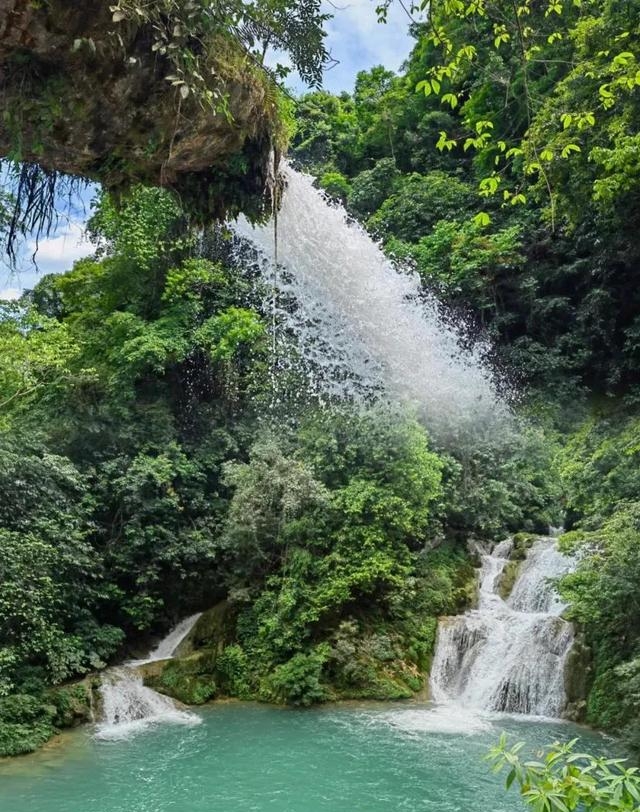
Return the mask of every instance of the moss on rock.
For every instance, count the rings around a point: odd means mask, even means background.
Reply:
[[[144,680],[147,685],[155,690],[170,696],[185,704],[192,705],[200,705],[214,698],[218,691],[215,679],[215,672],[216,652],[209,650],[204,650],[188,656],[170,660],[166,662],[157,675],[145,675]]]
[[[204,221],[243,212],[256,215],[264,211],[271,147],[282,138],[278,94],[272,79],[253,60],[235,36],[220,34],[201,43],[204,76],[214,98],[224,99],[224,109],[213,110],[192,94],[182,99],[168,78],[174,70],[170,59],[152,50],[153,32],[146,23],[116,24],[106,0],[83,0],[82,4],[61,0],[0,0],[0,105],[5,115],[0,124],[0,155],[39,165],[44,171],[65,173],[97,181],[115,192],[137,183],[166,186],[177,191],[184,209]]]
[[[525,559],[529,550],[537,538],[535,534],[521,532],[513,535],[513,546],[509,558],[515,561],[521,561]]]
[[[591,650],[586,644],[583,634],[577,633],[573,645],[566,659],[564,669],[564,685],[568,703],[565,716],[573,721],[585,721],[587,714],[587,700],[590,688],[593,681],[592,654]]]
[[[372,626],[352,618],[342,622],[330,640],[329,652],[324,670],[324,678],[329,687],[328,692],[331,699],[363,699],[394,700],[410,698],[425,688],[435,643],[437,624],[436,618],[424,618],[420,622],[412,618],[402,630],[391,624],[379,622]]]
[[[503,600],[507,600],[509,596],[510,596],[518,576],[521,564],[521,559],[509,560],[505,566],[498,580],[497,589],[498,593]]]
[[[0,757],[16,756],[33,752],[43,745],[61,729],[76,726],[91,719],[91,685],[89,681],[85,681],[51,689],[37,696],[29,694],[17,694],[0,698]]]
[[[227,601],[222,601],[202,614],[185,640],[185,645],[194,650],[202,648],[209,648],[221,652],[225,646],[235,641],[237,613]]]
[[[56,728],[68,728],[77,726],[91,720],[92,714],[92,692],[95,686],[89,677],[81,682],[50,689],[47,693],[47,699],[56,710],[56,715],[54,720]]]

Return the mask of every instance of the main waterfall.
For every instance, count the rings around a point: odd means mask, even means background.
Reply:
[[[434,296],[426,294],[419,275],[393,265],[370,235],[338,205],[330,205],[324,195],[313,186],[313,179],[286,166],[284,170],[285,189],[277,218],[277,248],[274,223],[254,227],[243,218],[231,227],[244,242],[239,247],[239,263],[246,268],[251,261],[246,240],[256,248],[254,264],[268,292],[264,310],[272,314],[275,353],[279,336],[294,335],[301,362],[306,364],[309,383],[331,395],[356,398],[363,392],[386,393],[393,402],[408,402],[416,407],[432,433],[442,437],[476,436],[484,426],[496,438],[512,415],[502,395],[505,388],[488,361],[489,347],[480,340],[471,341],[462,319],[454,319]]]
[[[442,619],[439,626],[436,650],[431,675],[431,687],[434,700],[439,703],[454,702],[474,710],[507,712],[549,717],[560,717],[565,709],[564,663],[573,641],[573,627],[559,616],[564,609],[550,580],[570,571],[572,561],[558,552],[556,540],[543,538],[535,542],[521,568],[510,595],[505,602],[498,593],[500,578],[508,562],[511,542],[503,542],[490,554],[483,555],[480,576],[478,608],[461,615]]]
[[[96,729],[95,738],[109,740],[126,739],[157,723],[167,723],[191,725],[200,723],[200,718],[192,713],[179,709],[171,698],[160,694],[144,685],[142,675],[137,671],[138,666],[162,660],[171,659],[175,654],[178,647],[197,622],[201,614],[195,614],[178,623],[146,658],[129,662],[119,668],[111,669],[105,673],[100,690],[102,709],[102,720]]]

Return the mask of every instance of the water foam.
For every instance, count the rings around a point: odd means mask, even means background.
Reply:
[[[573,642],[573,627],[559,616],[565,607],[556,595],[552,580],[571,570],[572,562],[559,552],[554,539],[540,539],[535,542],[522,566],[510,598],[505,602],[498,593],[499,579],[508,561],[495,552],[504,553],[508,548],[503,546],[492,554],[483,556],[480,577],[479,607],[462,615],[442,619],[439,625],[436,650],[431,675],[431,688],[435,701],[447,703],[455,701],[475,711],[495,711],[551,718],[560,717],[565,708],[564,664]]]
[[[494,728],[489,715],[478,712],[474,712],[455,702],[444,702],[425,709],[414,709],[398,711],[394,711],[381,717],[382,721],[408,734],[423,733],[469,735],[475,735],[489,731]]]
[[[277,222],[277,254],[278,270],[274,272],[276,255],[273,224],[253,227],[242,217],[234,227],[236,234],[251,241],[259,251],[257,262],[267,286],[274,286],[274,321],[282,334],[294,333],[299,351],[313,372],[314,383],[332,395],[358,397],[363,389],[369,393],[384,390],[392,400],[412,403],[433,432],[458,434],[465,428],[473,432],[511,420],[511,412],[500,394],[487,358],[488,347],[480,341],[471,347],[435,298],[426,296],[417,274],[398,271],[383,253],[379,245],[338,206],[331,206],[313,184],[312,178],[285,167],[286,186]]]
[[[172,700],[144,686],[141,675],[129,668],[123,668],[110,672],[100,689],[102,700],[102,720],[96,729],[95,738],[102,740],[123,740],[128,739],[160,723],[166,724],[193,725],[201,723],[201,718],[192,713],[178,709]]]
[[[172,699],[159,693],[144,685],[142,676],[136,668],[141,665],[172,658],[179,646],[194,626],[200,616],[199,613],[186,618],[174,627],[145,659],[127,662],[122,668],[111,669],[104,675],[100,689],[102,704],[102,721],[96,726],[95,738],[101,740],[119,740],[128,739],[160,723],[184,725],[195,725],[201,722],[200,716],[178,708]]]

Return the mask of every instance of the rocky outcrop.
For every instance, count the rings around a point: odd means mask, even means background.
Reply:
[[[186,209],[204,219],[261,207],[268,170],[269,154],[277,129],[276,93],[268,76],[252,63],[240,44],[225,36],[201,44],[211,86],[225,101],[225,110],[214,111],[192,95],[184,99],[166,78],[171,72],[171,62],[152,51],[150,32],[129,23],[113,23],[108,0],[37,0],[0,0],[0,151],[0,155],[38,164],[43,168],[95,180],[116,191],[136,182],[169,186],[177,191]]]
[[[592,652],[586,644],[583,633],[578,631],[571,649],[566,659],[564,669],[564,682],[567,699],[567,706],[564,716],[569,720],[579,722],[585,722],[589,691],[593,682]]]
[[[215,698],[218,694],[235,696],[242,695],[233,684],[238,668],[237,654],[240,649],[234,645],[236,613],[227,601],[222,601],[202,614],[186,637],[182,640],[171,659],[147,663],[137,667],[146,685],[185,704],[198,705]]]

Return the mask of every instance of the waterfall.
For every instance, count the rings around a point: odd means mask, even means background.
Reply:
[[[483,426],[495,435],[511,418],[510,410],[498,392],[503,390],[486,359],[490,350],[482,341],[470,342],[460,323],[456,324],[436,298],[426,295],[417,273],[397,269],[385,256],[378,244],[340,206],[330,205],[321,192],[314,188],[312,178],[285,167],[285,189],[278,217],[277,253],[272,224],[254,227],[241,217],[233,227],[237,235],[255,246],[255,266],[270,290],[264,309],[270,313],[272,289],[277,287],[279,329],[283,335],[294,334],[311,388],[319,389],[330,395],[355,399],[384,391],[390,400],[413,404],[432,431],[442,437],[464,434],[476,435]],[[249,258],[243,245],[238,250],[245,268]]]
[[[499,544],[491,554],[483,555],[479,581],[479,607],[460,616],[444,618],[440,621],[431,678],[431,687],[434,700],[439,703],[452,702],[477,711],[493,711],[559,718],[565,709],[564,668],[565,660],[573,642],[573,627],[559,616],[564,608],[549,580],[570,571],[572,561],[558,551],[556,539],[543,538],[534,543],[521,567],[510,597],[505,602],[498,593],[499,580],[508,562],[509,544]]]
[[[178,647],[194,626],[201,614],[195,614],[183,620],[168,633],[145,659],[130,661],[120,668],[111,669],[105,673],[100,690],[102,705],[102,720],[96,729],[95,737],[104,740],[116,740],[129,738],[158,723],[167,723],[192,725],[200,723],[200,718],[192,713],[179,709],[171,698],[160,694],[144,685],[142,675],[137,671],[138,666],[162,660],[171,659]]]
[[[171,699],[156,692],[144,685],[140,674],[130,667],[108,671],[100,690],[102,701],[102,721],[97,727],[95,737],[104,740],[117,740],[129,738],[157,723],[198,724],[201,720],[194,714],[178,709]]]
[[[158,644],[149,654],[147,658],[131,661],[127,665],[133,666],[142,665],[161,660],[170,659],[176,652],[179,646],[195,625],[202,613],[197,613],[186,618],[176,625]]]

